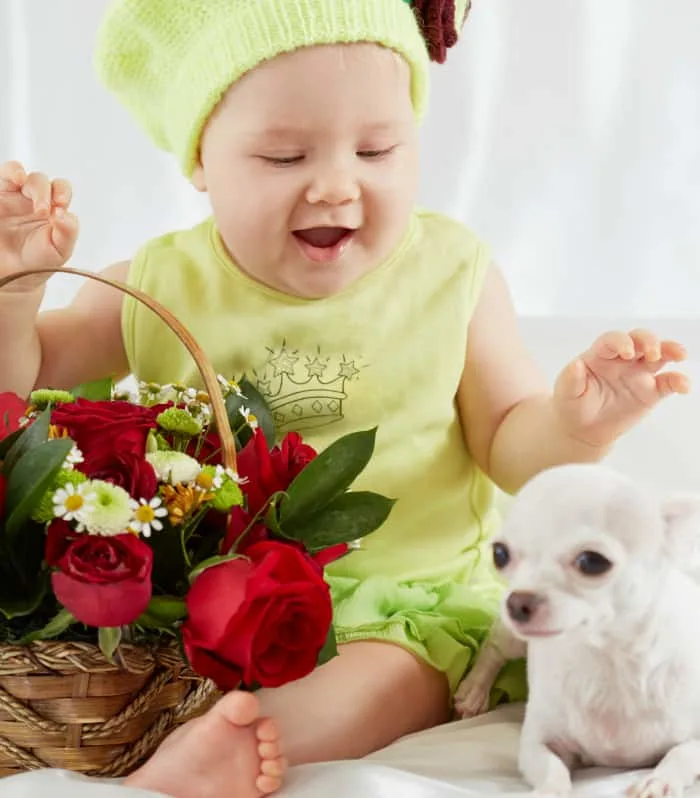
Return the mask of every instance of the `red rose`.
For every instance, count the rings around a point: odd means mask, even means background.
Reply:
[[[79,398],[74,402],[61,404],[52,411],[51,420],[53,424],[66,429],[84,456],[88,455],[93,445],[104,446],[108,441],[113,446],[126,435],[130,435],[130,442],[138,453],[144,454],[149,430],[157,427],[156,419],[159,414],[172,404],[162,404],[151,407],[144,407],[125,401],[95,401]]]
[[[293,480],[317,454],[313,448],[304,443],[299,433],[288,433],[283,440],[281,446],[269,450],[263,431],[259,427],[238,456],[237,468],[240,475],[248,480],[241,485],[247,500],[247,509],[253,516],[259,512],[274,493],[285,490]]]
[[[57,599],[78,621],[94,627],[116,627],[132,623],[146,609],[152,594],[151,576],[153,559],[152,549],[139,538],[131,534],[104,537],[75,533],[65,521],[54,521],[48,529],[45,554],[48,565],[59,569],[52,573],[52,586]]]
[[[14,393],[10,392],[0,393],[0,440],[8,436],[20,428],[20,420],[24,415],[27,409],[27,405],[26,401]]]
[[[95,438],[84,457],[84,461],[75,466],[90,479],[97,479],[113,483],[123,488],[135,499],[143,498],[149,500],[155,495],[158,485],[157,475],[153,467],[145,458],[143,451],[137,451],[139,431],[127,430],[118,441],[107,438]]]
[[[264,541],[249,547],[244,558],[235,559],[207,569],[197,577],[186,598],[189,615],[182,628],[184,649],[192,666],[200,675],[213,679],[221,689],[234,689],[241,684],[268,687],[278,686],[303,677],[315,668],[320,651],[325,643],[332,618],[332,611],[329,588],[323,579],[321,570],[310,557],[294,546],[275,541]]]

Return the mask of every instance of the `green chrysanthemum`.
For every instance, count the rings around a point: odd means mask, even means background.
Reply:
[[[156,420],[161,429],[173,433],[190,437],[197,435],[202,431],[202,426],[188,411],[181,408],[172,407],[159,414]]]
[[[196,487],[205,492],[214,494],[211,503],[212,508],[218,511],[227,512],[233,507],[242,504],[243,500],[242,493],[233,475],[221,466],[205,466],[195,481]]]
[[[43,409],[50,405],[74,402],[75,398],[70,392],[61,390],[41,389],[32,392],[30,395],[30,404],[37,409]]]
[[[99,480],[95,480],[91,482],[92,491],[95,495],[95,500],[85,518],[84,526],[89,533],[98,535],[109,536],[125,533],[133,517],[130,495],[122,488],[116,485]]]
[[[87,481],[87,477],[80,472],[73,469],[62,469],[58,473],[50,487],[44,495],[35,509],[32,514],[32,519],[40,523],[48,523],[54,518],[54,510],[53,497],[56,491],[65,487],[68,483],[76,486]]]

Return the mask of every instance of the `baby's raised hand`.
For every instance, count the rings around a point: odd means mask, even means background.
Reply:
[[[650,331],[635,330],[629,333],[611,331],[599,337],[590,349],[570,363],[559,376],[555,385],[554,400],[567,431],[575,438],[592,446],[601,447],[608,446],[638,421],[663,398],[671,394],[683,394],[689,392],[689,379],[677,371],[661,371],[668,363],[683,361],[686,357],[685,347],[674,341],[662,341]]]
[[[43,174],[36,172],[28,174],[19,162],[8,162],[0,166],[0,277],[22,270],[36,268],[51,268],[63,266],[71,256],[78,234],[78,219],[68,210],[72,197],[72,188],[66,180],[51,181]],[[38,276],[21,280],[6,287],[3,291],[21,292],[32,290],[46,281],[47,276]]]

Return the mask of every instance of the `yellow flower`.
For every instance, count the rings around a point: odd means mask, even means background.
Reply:
[[[162,492],[165,506],[167,510],[170,523],[175,526],[181,524],[190,515],[213,498],[213,494],[206,492],[191,485],[175,484],[177,485],[163,485]]]

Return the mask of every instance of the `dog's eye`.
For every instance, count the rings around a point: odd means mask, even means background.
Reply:
[[[497,570],[502,570],[509,564],[511,557],[509,549],[504,543],[495,542],[492,547],[494,564]]]
[[[574,563],[575,567],[583,574],[587,576],[598,576],[608,572],[612,568],[613,563],[600,553],[593,551],[584,551],[578,555]]]

